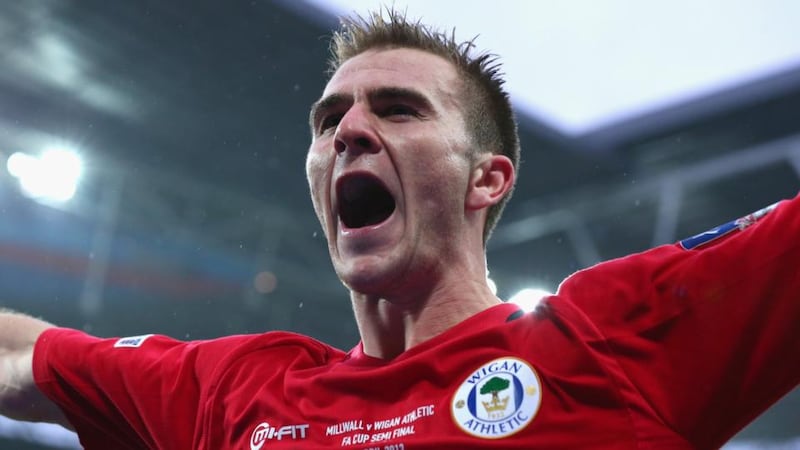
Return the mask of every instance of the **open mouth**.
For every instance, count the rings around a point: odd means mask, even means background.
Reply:
[[[395,210],[396,204],[392,195],[380,180],[369,174],[355,174],[344,177],[337,182],[338,214],[341,221],[348,229],[355,229],[378,224],[388,219]]]

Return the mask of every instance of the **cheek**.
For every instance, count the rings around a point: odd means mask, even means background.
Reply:
[[[305,168],[308,181],[310,186],[314,187],[319,185],[325,181],[326,176],[331,168],[332,160],[329,154],[316,148],[313,144],[307,154]]]
[[[310,185],[313,178],[315,170],[316,172],[315,166],[319,165],[317,164],[318,157],[312,149],[310,149],[307,154],[305,166],[306,174]]]
[[[465,194],[469,179],[469,166],[462,158],[454,157],[446,157],[433,164],[422,165],[417,168],[417,173],[418,177],[421,181],[423,191],[432,194],[437,194],[436,199],[430,198],[431,201],[443,201],[443,197],[459,196]]]
[[[327,173],[325,161],[317,154],[312,151],[308,154],[306,161],[306,174],[312,200],[314,207],[318,214],[321,213],[320,209],[324,200],[324,196],[326,192]]]

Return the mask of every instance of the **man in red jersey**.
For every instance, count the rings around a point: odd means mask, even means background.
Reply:
[[[800,380],[799,337],[795,329],[800,315],[800,199],[791,200],[682,242],[601,264],[573,275],[533,313],[525,314],[494,296],[486,284],[485,243],[513,187],[519,148],[514,117],[493,56],[471,56],[472,48],[390,11],[387,18],[350,19],[334,37],[332,76],[310,115],[312,138],[306,166],[314,207],[325,233],[336,273],[348,287],[362,342],[347,353],[300,335],[278,332],[185,343],[156,334],[105,340],[15,314],[0,315],[0,412],[19,419],[58,422],[77,430],[86,449],[381,449],[678,449],[717,448]]]

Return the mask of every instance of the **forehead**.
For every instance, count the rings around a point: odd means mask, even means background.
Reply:
[[[389,49],[370,50],[350,58],[333,74],[324,91],[323,97],[334,93],[358,95],[359,91],[368,91],[373,88],[388,86],[414,89],[431,96],[455,97],[459,85],[457,72],[453,64],[442,57],[418,49],[399,48]]]

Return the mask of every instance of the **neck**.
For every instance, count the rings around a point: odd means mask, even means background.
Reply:
[[[385,298],[365,295],[353,292],[351,296],[365,354],[382,359],[392,359],[407,350],[434,337],[473,315],[502,302],[490,290],[484,277],[485,276],[454,280],[448,283],[443,282],[425,294],[416,293],[415,298]]]

